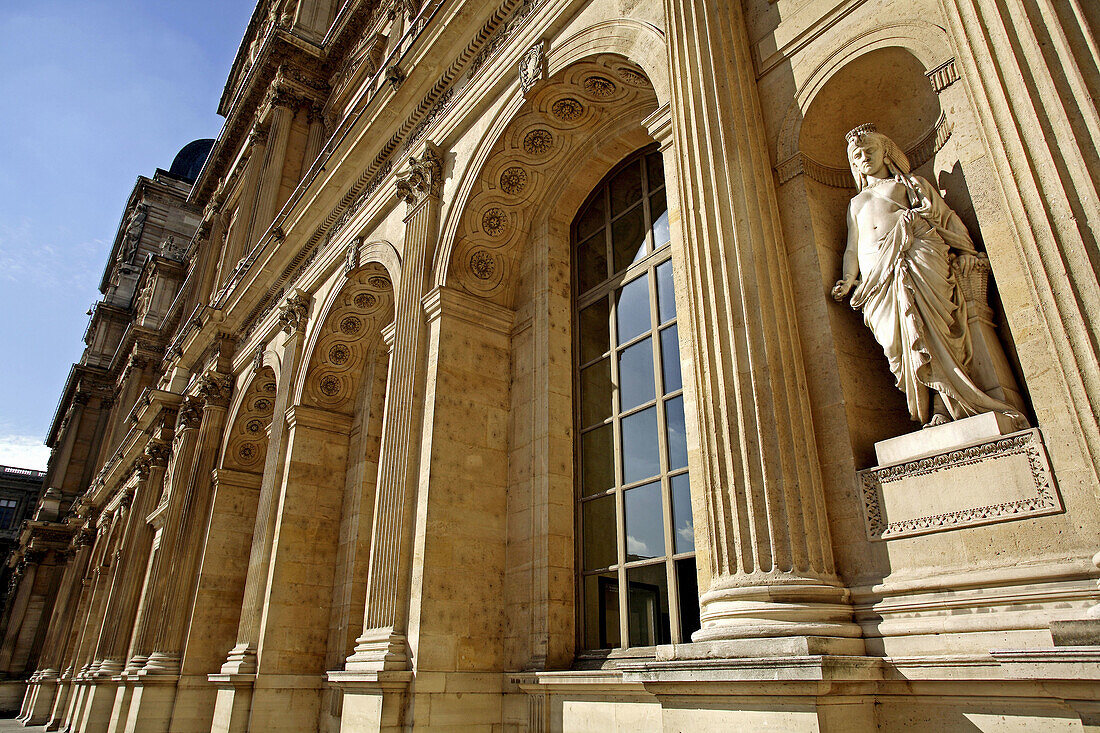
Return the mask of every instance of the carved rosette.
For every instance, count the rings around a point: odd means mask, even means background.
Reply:
[[[440,195],[442,183],[442,161],[441,157],[435,148],[429,143],[420,157],[410,156],[408,162],[409,172],[399,179],[396,184],[396,191],[397,197],[408,205],[410,211],[427,198],[436,198]]]
[[[280,328],[287,334],[304,331],[309,308],[309,299],[303,293],[293,292],[280,308],[279,317]]]

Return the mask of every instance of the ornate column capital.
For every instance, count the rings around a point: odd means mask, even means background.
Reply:
[[[279,314],[279,323],[282,330],[288,334],[304,331],[309,309],[309,297],[298,289],[290,293],[280,309]]]
[[[435,146],[426,142],[423,151],[419,156],[411,155],[408,160],[408,171],[396,181],[396,196],[408,205],[410,211],[429,198],[438,198],[441,192],[443,175],[442,158]]]
[[[190,396],[185,398],[178,411],[175,433],[178,438],[184,431],[198,428],[202,418],[201,407],[201,401],[196,397]]]
[[[200,378],[197,389],[205,407],[227,407],[231,391],[231,381],[228,376],[217,372],[207,372]]]

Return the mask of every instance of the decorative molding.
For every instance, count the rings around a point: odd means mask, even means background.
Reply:
[[[938,94],[954,83],[960,78],[955,59],[952,58],[946,62],[926,73],[926,76],[929,80],[934,91]]]
[[[898,538],[1063,512],[1063,505],[1057,492],[1038,430],[1034,428],[995,440],[911,461],[875,468],[860,472],[862,495],[868,535],[872,541]],[[950,472],[1017,457],[1027,459],[1031,490],[1029,495],[1013,500],[891,521],[885,509],[884,493],[894,489],[910,492],[917,490],[913,480],[926,482],[928,491],[945,492]],[[991,478],[1014,467],[1002,465],[998,467],[989,465]]]

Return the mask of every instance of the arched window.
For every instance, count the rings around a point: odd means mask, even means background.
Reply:
[[[662,158],[654,148],[646,148],[619,164],[590,195],[572,225],[574,280],[574,351],[578,549],[581,647],[590,650],[687,642],[699,623],[682,386]]]

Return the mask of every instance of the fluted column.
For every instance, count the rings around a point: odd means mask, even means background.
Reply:
[[[250,234],[248,238],[248,247],[254,246],[267,230],[277,213],[279,202],[279,191],[282,185],[283,172],[291,126],[294,116],[294,106],[300,101],[279,86],[275,86],[269,95],[270,115],[269,143],[266,150]]]
[[[277,379],[277,389],[265,463],[259,495],[243,601],[236,644],[222,668],[222,674],[246,674],[256,672],[256,654],[259,626],[268,574],[277,515],[277,508],[287,452],[287,426],[285,417],[302,350],[302,345],[309,306],[308,298],[293,292],[281,308],[280,321],[286,334],[281,369]]]
[[[198,389],[203,401],[202,416],[196,439],[195,455],[189,468],[179,513],[168,532],[168,541],[162,549],[166,551],[165,560],[170,563],[170,572],[165,585],[163,616],[153,641],[153,652],[145,666],[147,672],[178,673],[187,619],[191,610],[191,596],[207,523],[212,484],[211,477],[223,430],[231,387],[229,378],[214,370],[201,377]]]
[[[157,502],[159,506],[153,513],[154,538],[142,593],[136,616],[126,671],[131,674],[141,671],[149,661],[156,634],[164,613],[166,584],[169,576],[173,571],[173,558],[168,552],[170,535],[181,513],[188,471],[194,459],[202,417],[199,399],[185,398],[178,411],[171,453]],[[158,485],[150,483],[156,496]]]
[[[257,194],[269,136],[269,130],[256,126],[251,132],[246,143],[248,149],[246,153],[247,159],[241,181],[236,214],[224,242],[214,287],[221,287],[226,281],[249,244]]]
[[[324,127],[322,106],[315,104],[309,107],[308,114],[308,121],[309,125],[307,139],[301,167],[301,176],[304,177],[319,155],[324,142]]]
[[[434,147],[428,143],[420,156],[409,156],[410,172],[397,183],[397,196],[407,204],[401,275],[395,295],[395,330],[389,365],[367,586],[364,630],[346,664],[346,669],[403,669],[408,665],[406,637],[409,563],[412,547],[412,508],[416,493],[419,458],[419,438],[423,385],[423,356],[425,352],[425,320],[421,307],[438,233],[439,200],[442,183],[442,160]]]
[[[686,329],[681,333],[695,353],[685,388],[698,416],[691,466],[697,533],[702,629],[692,637],[696,642],[764,637],[855,637],[860,635],[835,572],[790,281],[778,219],[773,180],[741,3],[716,0],[666,0],[672,86],[672,133],[681,173],[679,238],[682,243],[675,273]],[[836,642],[827,648],[858,651],[859,642]]]
[[[132,499],[129,521],[118,557],[118,568],[97,650],[97,659],[101,660],[100,673],[113,675],[122,672],[130,644],[135,613],[142,588],[152,530],[145,519],[156,506],[170,451],[168,443],[156,440],[148,445],[144,456],[137,467],[138,479]],[[174,421],[174,411],[169,418]]]

